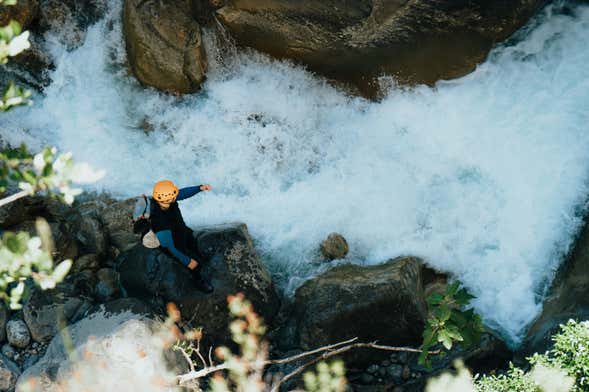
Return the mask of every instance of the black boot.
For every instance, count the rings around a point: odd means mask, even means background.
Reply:
[[[191,272],[193,276],[197,289],[205,293],[209,293],[213,292],[214,289],[212,285],[204,278],[202,276],[198,270],[199,269],[195,270],[192,270]]]

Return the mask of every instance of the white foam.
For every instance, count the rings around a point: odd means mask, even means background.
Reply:
[[[155,180],[169,177],[182,186],[211,182],[215,191],[183,202],[184,215],[191,224],[208,224],[239,220],[246,222],[273,273],[288,292],[321,268],[312,262],[319,242],[334,230],[343,234],[352,245],[351,261],[372,264],[403,254],[423,256],[432,266],[455,273],[478,297],[475,304],[488,324],[499,327],[516,344],[525,326],[539,313],[542,291],[578,229],[586,195],[589,164],[589,46],[589,8],[578,5],[575,16],[556,15],[550,7],[526,33],[524,41],[494,50],[489,60],[466,78],[438,84],[437,88],[392,89],[379,104],[347,96],[301,68],[254,54],[240,54],[228,68],[213,68],[202,93],[179,99],[142,88],[126,74],[118,11],[89,30],[84,45],[70,53],[54,47],[57,63],[52,84],[33,108],[16,111],[7,118],[11,129],[27,130],[9,133],[2,129],[2,136],[14,143],[23,140],[54,144],[110,174],[98,187],[124,197],[148,191]],[[147,117],[156,131],[146,133],[137,127]]]

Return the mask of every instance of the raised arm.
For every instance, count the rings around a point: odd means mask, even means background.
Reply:
[[[171,230],[163,230],[155,233],[160,243],[160,245],[166,248],[185,265],[188,266],[190,262],[191,258],[180,251],[174,246]]]
[[[183,200],[191,197],[195,195],[200,192],[201,192],[201,185],[197,186],[195,186],[182,188],[180,189],[176,200]]]
[[[183,200],[189,198],[202,191],[209,191],[213,188],[211,186],[207,184],[203,184],[203,185],[182,188],[180,189],[176,200]]]

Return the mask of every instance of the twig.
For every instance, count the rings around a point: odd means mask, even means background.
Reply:
[[[207,364],[205,360],[201,354],[200,351],[200,339],[198,339],[197,342],[196,352],[202,363],[203,363],[203,367],[206,368],[207,366]],[[190,369],[193,371],[194,371],[194,369]]]
[[[421,352],[421,350],[411,348],[380,345],[376,344],[376,341],[371,343],[356,343],[343,346],[331,351],[325,351],[319,356],[304,364],[285,376],[272,387],[271,392],[278,392],[281,385],[285,382],[299,374],[308,367],[328,358],[335,356],[356,348],[371,348],[380,350],[391,351],[414,352]],[[429,354],[438,354],[440,350],[430,351]]]
[[[266,365],[278,364],[289,363],[308,356],[336,348],[346,344],[349,344],[359,339],[356,337],[349,340],[322,347],[316,349],[311,351],[305,352],[289,357],[281,359],[274,360],[270,360],[266,361]]]
[[[211,368],[212,367],[214,366],[214,363],[212,359],[212,346],[210,346],[209,349],[208,357]]]
[[[300,366],[295,370],[284,377],[272,388],[272,392],[277,392],[280,385],[298,374],[308,367],[320,361],[348,351],[352,349],[361,348],[369,348],[387,351],[408,352],[418,353],[422,352],[421,350],[407,347],[400,347],[380,345],[375,342],[367,343],[354,343],[358,338],[356,337],[349,340],[318,348],[314,350],[277,360],[265,360],[259,364],[264,367],[269,365],[289,363],[312,355],[321,353],[321,355]],[[209,350],[209,359],[211,366],[202,369],[198,371],[193,371],[176,377],[180,385],[194,379],[203,377],[220,370],[225,370],[229,368],[228,363],[222,363],[214,367],[211,356],[212,346]],[[427,352],[433,355],[440,353],[440,350]]]
[[[23,190],[19,192],[7,197],[0,199],[0,207],[15,201],[21,198],[31,195],[31,191]]]
[[[187,352],[182,347],[178,347],[180,351],[188,363],[190,367],[190,371],[192,372],[196,371],[195,370],[194,364]]]

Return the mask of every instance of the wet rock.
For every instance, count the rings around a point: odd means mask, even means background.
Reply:
[[[81,245],[81,250],[85,253],[93,253],[99,255],[105,255],[108,249],[108,239],[104,229],[103,228],[101,223],[98,218],[92,214],[84,214],[81,219],[80,226],[76,233],[76,238]]]
[[[78,294],[73,287],[66,285],[60,285],[55,289],[42,291],[38,289],[34,289],[30,297],[23,307],[25,321],[34,340],[38,342],[48,341],[64,326],[69,322],[79,319],[90,307],[90,303],[88,299]]]
[[[163,339],[169,337],[156,319],[161,314],[136,299],[128,298],[99,306],[88,316],[68,326],[68,330],[73,353],[71,356],[60,334],[54,337],[42,358],[34,365],[24,371],[17,384],[17,390],[23,390],[29,381],[34,379],[43,391],[57,390],[59,386],[70,391],[85,390],[153,390],[154,379],[168,384],[174,374],[180,374],[188,370],[185,360],[168,350],[162,351]],[[73,373],[79,374],[74,378]]]
[[[327,259],[331,260],[344,258],[347,254],[349,250],[349,247],[347,242],[343,236],[337,233],[331,233],[326,240],[322,242],[320,249],[323,256]]]
[[[366,373],[362,373],[361,377],[360,378],[360,382],[364,384],[369,384],[373,383],[375,379],[373,375]]]
[[[379,369],[378,365],[374,364],[372,365],[371,365],[367,368],[367,372],[371,374],[373,374],[377,373]]]
[[[387,376],[391,379],[396,383],[401,383],[403,379],[403,375],[404,367],[401,365],[390,365],[386,370]]]
[[[27,347],[31,340],[31,337],[27,326],[24,321],[20,320],[9,320],[6,326],[6,333],[8,342],[13,346],[19,348],[23,348]]]
[[[404,380],[409,380],[407,379],[411,378],[411,370],[409,366],[405,366],[403,367],[402,378]]]
[[[190,93],[198,90],[205,78],[207,64],[199,24],[191,16],[192,11],[190,1],[184,0],[175,1],[135,0],[125,0],[123,24],[128,57],[131,68],[135,76],[143,83],[163,91],[179,93]]]
[[[8,320],[8,311],[5,306],[3,302],[0,302],[0,342],[3,342],[6,337],[6,324]]]
[[[121,294],[119,279],[119,274],[112,269],[108,268],[102,268],[97,273],[97,279],[98,281],[95,287],[95,297],[99,300],[104,302],[112,300]]]
[[[86,35],[87,27],[97,21],[104,13],[107,8],[107,2],[104,0],[87,0],[83,1],[73,0],[40,0],[39,31],[44,32],[50,29],[54,37],[58,38],[60,42],[70,49],[77,48],[84,40]]]
[[[315,71],[336,79],[355,82],[368,94],[374,77],[384,74],[394,75],[401,82],[430,84],[442,79],[454,78],[472,71],[477,64],[484,60],[493,44],[507,38],[527,21],[547,1],[543,0],[516,0],[507,2],[498,0],[455,1],[447,0],[388,1],[354,0],[350,1],[330,0],[319,2],[310,0],[296,1],[270,0],[255,2],[243,0],[229,0],[217,12],[218,19],[231,33],[241,45],[252,47],[279,58],[289,58],[304,64]]]
[[[426,316],[422,290],[421,263],[418,259],[407,257],[388,261],[381,265],[364,267],[350,264],[338,266],[315,278],[308,281],[295,292],[295,316],[298,321],[299,343],[303,349],[309,349],[356,337],[363,341],[378,341],[382,344],[401,345],[418,345],[421,341],[421,336]]]
[[[184,319],[194,318],[204,329],[205,338],[228,340],[227,328],[229,317],[227,306],[227,295],[243,292],[247,299],[253,303],[255,311],[263,317],[267,323],[271,324],[278,310],[280,302],[273,285],[269,274],[255,250],[245,224],[229,224],[202,228],[195,231],[195,239],[202,254],[203,276],[209,278],[215,289],[212,294],[205,294],[197,290],[193,278],[181,263],[167,256],[157,249],[149,249],[139,245],[120,256],[117,260],[117,270],[120,274],[121,283],[126,293],[141,298],[159,296],[165,302],[175,302],[179,307]]]
[[[97,254],[86,254],[76,259],[73,265],[70,273],[77,273],[85,270],[94,271],[98,270],[100,267],[100,260]]]
[[[4,344],[1,349],[1,353],[5,356],[10,359],[14,359],[14,357],[16,354],[16,350],[11,345],[7,343],[8,344]]]
[[[39,355],[35,354],[33,354],[31,355],[25,359],[22,366],[23,370],[25,370],[29,368],[38,362],[40,358]]]
[[[9,6],[7,5],[0,5],[0,26],[5,26],[12,20],[19,22],[24,29],[27,29],[32,22],[37,18],[39,10],[39,0],[19,0],[16,5]]]
[[[9,391],[13,389],[21,373],[17,365],[13,362],[7,358],[0,354],[0,391]]]
[[[589,225],[585,224],[584,228],[576,240],[573,250],[558,271],[545,300],[542,311],[530,328],[520,350],[519,356],[524,357],[537,352],[544,352],[552,347],[551,336],[559,330],[559,325],[565,323],[569,319],[585,320],[589,319]]]
[[[140,236],[135,234],[131,232],[123,231],[115,231],[110,234],[110,241],[116,249],[120,252],[124,252],[128,251],[137,245],[140,241]]]

